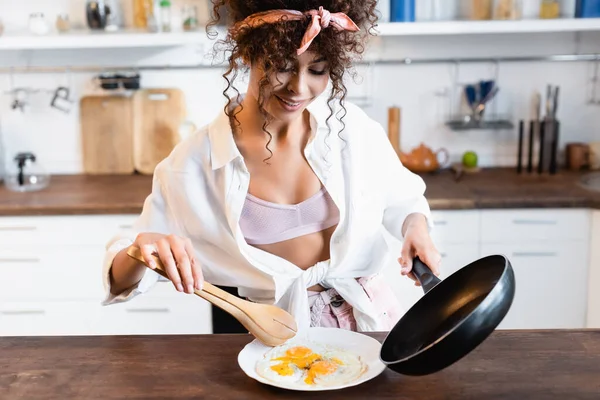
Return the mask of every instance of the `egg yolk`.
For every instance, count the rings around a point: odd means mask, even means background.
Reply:
[[[339,365],[335,362],[326,360],[321,360],[313,363],[308,371],[305,381],[308,384],[314,384],[315,377],[319,376],[329,375],[336,371]]]
[[[294,371],[292,367],[291,367],[289,363],[279,363],[281,364],[274,365],[270,367],[271,369],[281,376],[289,376],[293,375]]]
[[[291,363],[295,364],[298,368],[305,369],[309,367],[314,362],[320,359],[321,357],[319,354],[313,353],[311,349],[301,346],[291,348],[286,351],[285,356],[273,359],[273,361],[282,361],[282,364],[288,365]]]
[[[308,384],[314,384],[314,377],[328,375],[336,371],[339,365],[343,365],[342,361],[336,358],[332,358],[329,360],[322,359],[322,356],[313,352],[310,348],[299,346],[288,349],[283,357],[274,358],[273,361],[280,361],[282,362],[269,367],[274,371],[281,376],[293,376],[294,370],[290,364],[295,364],[298,368],[308,370],[305,382]]]

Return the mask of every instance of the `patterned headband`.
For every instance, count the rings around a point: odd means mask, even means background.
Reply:
[[[337,30],[358,31],[361,29],[344,13],[332,13],[320,6],[318,10],[311,10],[304,13],[296,10],[273,10],[252,14],[232,27],[231,32],[235,35],[243,28],[253,28],[261,26],[265,24],[270,24],[285,21],[300,21],[310,16],[312,20],[303,37],[300,47],[297,51],[298,56],[306,51],[312,42],[322,29],[332,26]]]

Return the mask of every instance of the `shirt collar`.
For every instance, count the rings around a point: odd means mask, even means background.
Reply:
[[[218,115],[210,124],[208,129],[208,133],[211,149],[211,166],[214,171],[221,168],[237,158],[243,158],[235,142],[232,130],[229,122],[229,118],[223,109]],[[326,120],[329,114],[328,108],[325,99],[321,96],[313,101],[307,108],[310,114],[311,120],[311,126],[313,129],[311,140],[316,136],[320,129],[326,126]]]

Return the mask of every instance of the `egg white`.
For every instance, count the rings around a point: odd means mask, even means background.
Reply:
[[[338,360],[342,362],[333,373],[326,375],[316,375],[314,379],[316,385],[325,387],[328,386],[338,386],[347,384],[356,380],[366,371],[367,367],[361,360],[360,357],[356,355],[341,349],[332,349],[323,354],[323,358],[327,360]]]
[[[263,358],[257,362],[256,370],[259,375],[268,380],[277,383],[284,384],[291,387],[303,388],[326,387],[344,385],[357,379],[366,371],[367,367],[362,361],[360,357],[352,353],[340,348],[335,348],[316,343],[305,341],[302,342],[294,341],[270,349],[265,353]],[[304,346],[321,355],[323,360],[329,360],[336,359],[342,362],[333,373],[326,375],[316,375],[314,379],[314,384],[309,384],[305,382],[308,370],[299,368],[291,362],[289,365],[293,370],[293,374],[288,376],[280,375],[275,371],[271,369],[271,366],[282,363],[275,358],[285,357],[287,350],[299,346]]]

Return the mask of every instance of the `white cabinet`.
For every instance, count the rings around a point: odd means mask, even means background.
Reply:
[[[593,211],[592,226],[590,240],[590,256],[589,271],[588,290],[589,294],[588,299],[587,328],[600,328],[600,211]]]
[[[148,292],[124,303],[107,306],[100,305],[104,295],[101,272],[106,242],[114,235],[129,230],[137,215],[78,215],[72,216],[0,217],[0,324],[0,336],[15,335],[84,335],[107,334],[161,334],[208,333],[212,332],[210,304],[196,296],[178,293],[169,282],[160,282]]]
[[[581,242],[564,243],[525,243],[483,244],[482,254],[503,254],[508,258],[514,270],[516,283],[516,290],[513,305],[498,329],[508,329],[531,328],[538,329],[583,328],[586,322],[587,294],[587,243]]]
[[[435,228],[431,234],[435,244],[442,255],[442,279],[479,258],[495,254],[506,255],[515,271],[516,285],[515,299],[510,311],[498,328],[505,329],[583,328],[593,323],[600,327],[600,290],[592,290],[592,284],[596,288],[600,287],[600,212],[596,212],[597,243],[590,246],[591,211],[586,209],[496,209],[482,210],[432,211]],[[386,267],[385,274],[405,309],[413,305],[423,294],[422,289],[413,286],[412,281],[400,276],[397,264]],[[395,251],[399,254],[402,243],[394,243]],[[590,265],[590,247],[592,250],[592,262]]]
[[[504,329],[582,328],[586,327],[588,266],[589,262],[590,209],[528,209],[526,210],[481,210],[481,257],[493,254],[503,254],[508,258],[515,272],[516,286],[515,299],[510,311],[499,327]]]

